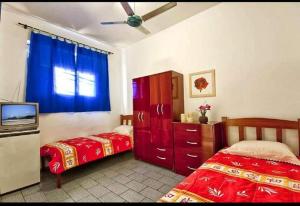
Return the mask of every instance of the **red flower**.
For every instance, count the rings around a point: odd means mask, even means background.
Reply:
[[[200,92],[208,86],[208,82],[207,81],[204,77],[199,77],[201,78],[196,79],[194,82],[195,87],[200,90]]]

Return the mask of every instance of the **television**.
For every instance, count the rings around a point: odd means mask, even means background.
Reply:
[[[38,103],[24,103],[4,102],[0,102],[0,132],[11,132],[15,131],[34,130],[38,128],[39,124],[39,116]]]

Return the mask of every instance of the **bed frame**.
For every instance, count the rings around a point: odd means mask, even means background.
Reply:
[[[125,122],[125,125],[133,125],[133,115],[120,115],[120,124],[123,125],[124,125]]]
[[[126,124],[124,125],[132,125],[133,117],[133,115],[120,115],[120,124],[122,125]],[[45,170],[46,164],[46,159],[49,163],[50,159],[49,157],[41,157],[41,160],[42,170]],[[61,183],[62,181],[61,174],[57,174],[56,177],[56,186],[57,188],[61,188]]]
[[[285,129],[293,129],[298,130],[298,138],[299,144],[298,142],[299,155],[300,153],[300,118],[296,121],[284,120],[279,119],[261,118],[240,118],[230,119],[227,117],[222,117],[222,124],[223,130],[222,134],[223,138],[223,143],[224,147],[228,147],[228,127],[231,126],[238,126],[239,134],[239,141],[241,141],[245,139],[245,127],[255,127],[256,129],[256,138],[257,140],[261,140],[263,139],[262,134],[262,128],[271,128],[276,129],[276,141],[278,142],[282,142],[282,130]]]

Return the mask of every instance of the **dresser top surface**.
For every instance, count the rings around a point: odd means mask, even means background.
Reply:
[[[189,124],[198,125],[202,125],[201,123],[197,122],[190,122],[192,123],[188,122],[171,122],[174,124]],[[215,121],[209,121],[207,124],[202,124],[204,125],[212,125],[220,123],[221,122]]]

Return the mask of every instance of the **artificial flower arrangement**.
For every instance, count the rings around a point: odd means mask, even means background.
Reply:
[[[208,121],[208,118],[205,116],[208,109],[209,110],[211,109],[211,105],[207,104],[202,104],[204,105],[200,105],[198,108],[201,114],[200,118],[199,116],[199,122],[201,123],[205,123],[205,125]]]
[[[205,115],[208,109],[209,111],[211,109],[211,105],[207,104],[204,104],[199,106],[199,110],[204,117]]]

